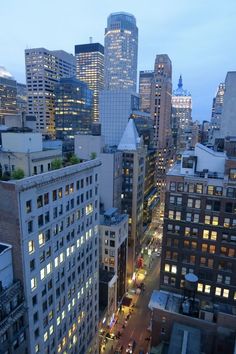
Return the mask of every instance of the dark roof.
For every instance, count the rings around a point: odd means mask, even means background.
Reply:
[[[75,45],[75,54],[85,53],[90,52],[99,52],[103,54],[104,54],[104,46],[99,43],[91,43],[87,44]]]
[[[99,282],[108,283],[111,281],[115,274],[114,272],[108,271],[104,269],[101,269],[100,267],[99,272]]]

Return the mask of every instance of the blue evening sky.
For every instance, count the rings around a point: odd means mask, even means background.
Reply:
[[[191,91],[193,99],[193,119],[210,119],[212,100],[218,84],[224,81],[227,71],[236,70],[236,0],[119,0],[7,0],[1,0],[0,9],[0,66],[5,66],[19,82],[25,82],[24,53],[24,48],[44,47],[48,49],[62,49],[73,53],[75,44],[87,43],[91,35],[95,41],[103,42],[107,16],[112,12],[121,11],[126,11],[135,15],[139,29],[139,45],[138,66],[139,70],[153,69],[156,54],[167,53],[172,60],[173,74],[173,87],[176,87],[179,74],[183,75],[184,88]]]

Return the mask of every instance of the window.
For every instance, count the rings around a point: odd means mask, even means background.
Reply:
[[[201,201],[202,200],[198,199],[196,200],[195,201],[195,208],[200,209],[201,205]]]
[[[197,291],[202,292],[203,292],[203,284],[202,283],[198,283],[197,290]]]
[[[214,226],[218,225],[219,221],[219,217],[217,216],[213,216],[212,221],[212,225],[216,225]]]
[[[223,297],[228,298],[229,296],[229,289],[223,289]]]
[[[165,272],[170,272],[170,265],[166,263],[165,266]]]
[[[188,207],[192,208],[193,206],[193,199],[189,198],[188,197],[187,206]]]
[[[210,245],[209,249],[209,253],[210,253],[214,254],[215,252],[215,247],[216,249],[215,245]]]
[[[32,233],[33,231],[33,221],[32,220],[28,222],[28,233]]]
[[[221,296],[221,288],[220,287],[216,287],[215,292],[216,297],[217,296]]]
[[[222,283],[223,279],[223,276],[220,274],[218,274],[217,277],[217,283]]]
[[[31,200],[27,200],[29,201],[26,201],[26,213],[30,213],[32,210],[32,204]]]
[[[35,277],[31,279],[31,291],[34,291],[37,287],[37,281],[36,277]]]
[[[181,212],[177,211],[176,210],[176,215],[175,219],[177,220],[181,220]]]
[[[209,239],[209,235],[210,231],[208,230],[203,230],[203,239]]]
[[[190,193],[194,193],[194,185],[195,184],[189,183],[188,188],[188,192]]]
[[[207,284],[205,286],[205,291],[204,292],[208,294],[210,294],[211,288],[211,286]]]
[[[202,194],[203,190],[203,185],[201,184],[197,184],[196,187],[196,193],[198,193]]]
[[[207,194],[212,195],[214,194],[214,186],[209,185],[207,188]]]
[[[53,197],[53,201],[56,201],[57,199],[57,190],[53,190],[52,195]]]
[[[44,245],[45,243],[45,235],[42,233],[41,232],[38,236],[39,245],[40,247]]]
[[[229,227],[230,225],[230,219],[228,218],[224,218],[224,227]]]
[[[38,195],[37,202],[37,208],[41,208],[43,205],[43,197],[41,194],[39,197]]]
[[[45,193],[44,196],[44,205],[50,204],[49,203],[49,193]]]
[[[35,251],[35,247],[33,239],[32,241],[31,239],[28,243],[28,250],[29,254],[31,254]]]
[[[172,265],[171,269],[171,273],[176,274],[177,272],[177,266],[173,265]]]
[[[230,169],[229,174],[229,178],[232,180],[236,180],[236,169]]]
[[[175,191],[176,189],[176,183],[175,182],[171,182],[170,185],[170,191]]]
[[[205,224],[210,224],[211,218],[209,215],[205,215]]]

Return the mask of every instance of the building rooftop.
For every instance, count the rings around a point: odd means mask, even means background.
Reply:
[[[122,214],[118,213],[118,209],[116,208],[109,208],[111,209],[107,209],[103,215],[104,218],[102,219],[100,224],[103,225],[110,226],[115,225],[120,223],[124,220],[128,218],[127,214]]]
[[[200,354],[201,352],[201,333],[199,329],[191,327],[192,326],[185,325],[178,323],[174,323],[171,335],[170,343],[169,347],[168,354]]]
[[[115,275],[115,272],[105,270],[105,269],[100,268],[99,271],[99,282],[108,283],[112,280]]]

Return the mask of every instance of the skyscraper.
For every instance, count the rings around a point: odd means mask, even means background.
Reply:
[[[192,121],[191,112],[192,114],[192,99],[191,95],[188,91],[183,89],[182,76],[180,76],[177,89],[173,91],[172,100],[172,127],[173,143],[178,152],[180,150],[185,150],[188,141],[186,141],[185,131],[189,129]]]
[[[154,135],[154,143],[157,149],[157,182],[158,190],[162,200],[164,196],[165,182],[166,172],[170,166],[173,155],[173,150],[171,124],[171,108],[172,86],[172,66],[171,61],[167,54],[156,55],[154,70],[154,78],[152,86],[151,115],[153,119],[155,132]]]
[[[55,131],[54,112],[54,87],[58,80],[63,77],[71,77],[75,76],[75,59],[73,55],[61,50],[51,51],[44,48],[37,48],[33,49],[29,49],[25,50],[26,79],[28,94],[28,113],[36,116],[37,121],[36,125],[37,131],[47,134],[54,135]]]
[[[138,43],[138,30],[135,17],[131,14],[123,12],[119,12],[117,13],[112,13],[108,18],[107,23],[107,27],[105,30],[105,89],[129,89],[134,92],[136,92],[137,75],[137,65]]]
[[[91,130],[92,118],[93,100],[93,96],[92,91],[88,88],[86,83],[80,81],[74,78],[62,78],[55,86],[55,120],[56,134],[57,138],[62,139],[66,138],[73,139],[76,133],[80,132],[89,133]]]
[[[220,124],[222,112],[223,105],[224,99],[225,88],[225,84],[224,83],[220,83],[218,87],[216,95],[213,100],[212,111],[211,121],[211,125],[212,129],[218,129],[220,128]]]
[[[99,122],[99,95],[100,91],[104,88],[104,47],[99,43],[88,43],[90,44],[75,45],[76,69],[76,75],[77,79],[83,82],[87,83],[88,87],[93,91],[94,98],[93,103],[93,122]]]
[[[150,71],[140,71],[139,76],[139,85],[140,105],[140,110],[145,112],[150,113],[151,111],[151,96],[152,84],[154,77],[154,71]]]
[[[17,112],[17,104],[16,100],[17,92],[16,82],[13,78],[11,74],[4,68],[0,66],[0,124],[4,124],[4,116],[9,115],[16,114]]]
[[[220,138],[224,138],[228,136],[236,136],[236,123],[235,119],[236,111],[236,71],[232,71],[227,73],[225,81],[225,87],[223,103],[222,112],[220,122]]]

